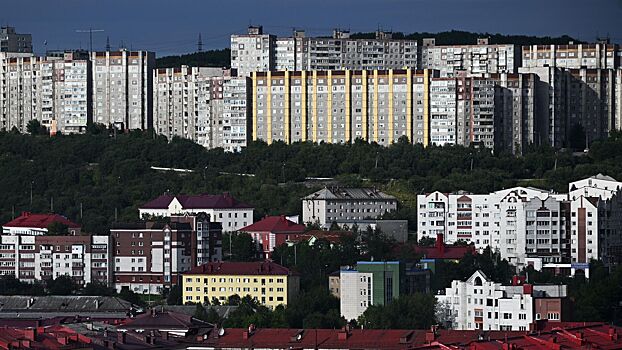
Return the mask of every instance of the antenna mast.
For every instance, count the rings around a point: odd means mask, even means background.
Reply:
[[[104,30],[100,29],[96,29],[90,28],[87,30],[76,30],[77,33],[89,33],[89,40],[90,46],[89,46],[91,53],[93,50],[93,36],[92,38],[93,32],[104,32]]]

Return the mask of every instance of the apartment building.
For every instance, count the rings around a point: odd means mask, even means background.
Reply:
[[[180,282],[181,274],[201,264],[222,259],[222,229],[219,223],[210,222],[210,216],[204,213],[197,214],[172,216],[169,223],[149,222],[116,224],[109,230],[115,252],[114,257],[114,275],[113,282],[116,289],[128,288],[133,291],[139,293],[157,294]]]
[[[97,282],[107,285],[111,285],[112,268],[112,255],[110,237],[106,236],[81,236],[77,235],[59,236],[27,235],[1,235],[0,240],[0,275],[13,275],[21,281],[31,282],[57,278],[61,276],[70,276],[77,285],[84,286],[88,283]]]
[[[2,225],[3,235],[27,235],[38,236],[48,234],[50,225],[55,224],[60,224],[67,227],[67,234],[74,235],[79,235],[81,231],[81,226],[69,220],[65,217],[57,214],[39,214],[27,212],[22,212],[20,216]]]
[[[361,70],[417,68],[418,53],[416,40],[402,40],[394,39],[392,33],[381,31],[376,32],[375,38],[350,38],[350,31],[334,30],[332,37],[307,37],[303,30],[295,30],[292,37],[277,37],[273,35],[264,34],[261,26],[249,26],[247,34],[231,36],[231,57],[232,67],[237,69],[240,76],[249,76],[252,72],[316,70],[320,71],[337,70]]]
[[[282,266],[270,261],[262,262],[211,262],[194,268],[183,274],[183,303],[210,303],[215,299],[222,303],[227,301],[229,297],[236,295],[240,297],[249,296],[260,303],[272,309],[279,305],[287,305],[299,292],[300,278],[297,274]]]
[[[31,34],[20,34],[16,32],[14,27],[6,26],[0,26],[0,52],[27,53],[33,53],[32,44],[32,38]]]
[[[616,55],[619,50],[619,46],[615,44],[611,44],[606,40],[591,44],[578,44],[570,43],[566,45],[531,45],[522,47],[522,66],[527,68],[538,67],[554,67],[570,69],[579,69],[583,68],[592,69],[614,69],[620,67]]]
[[[495,129],[495,149],[509,151],[515,154],[521,154],[529,144],[544,144],[547,136],[541,130],[543,122],[538,117],[536,107],[536,90],[539,83],[538,75],[529,73],[523,74],[507,73],[492,74],[488,77],[495,82],[495,99],[494,103]]]
[[[516,187],[487,194],[470,194],[466,193],[446,194],[438,192],[418,196],[418,232],[421,237],[441,238],[450,243],[462,240],[474,244],[479,250],[489,246],[500,252],[501,256],[519,268],[535,263],[540,268],[566,268],[573,274],[580,269],[589,275],[589,260],[594,259],[613,264],[617,262],[616,253],[622,245],[622,229],[620,225],[620,191],[622,184],[609,176],[600,175],[570,183],[568,194],[557,194],[533,188]]]
[[[455,78],[433,78],[430,87],[430,110],[429,127],[430,143],[441,146],[455,144],[467,146],[473,144],[493,149],[495,145],[495,89],[493,80],[481,78],[469,78],[462,74]]]
[[[386,213],[397,210],[397,199],[394,197],[372,188],[325,188],[302,198],[303,223],[316,223],[323,227],[328,228],[332,222],[337,221],[341,223],[352,223],[369,218],[375,219]]]
[[[600,260],[607,264],[621,263],[619,253],[622,246],[622,183],[611,177],[599,174],[589,178],[569,183],[568,201],[570,202],[570,231],[569,238],[571,250],[570,254],[574,269],[584,269],[591,259]]]
[[[556,67],[544,66],[546,67],[523,67],[519,68],[519,73],[527,74],[530,73],[537,75],[538,81],[535,91],[536,105],[535,109],[536,118],[541,122],[538,124],[539,136],[535,145],[547,144],[555,148],[561,148],[566,146],[567,142],[567,131],[569,127],[567,122],[568,108],[567,85],[568,75],[564,70]]]
[[[537,257],[549,263],[561,262],[562,238],[566,232],[561,212],[563,196],[532,188],[517,187],[486,194],[469,194],[465,193],[447,194],[436,192],[425,195],[418,195],[418,232],[420,237],[440,238],[450,243],[460,240],[475,244],[476,248],[482,249],[488,246],[498,250],[502,257],[518,267],[526,266],[527,258]]]
[[[471,330],[528,331],[533,321],[544,320],[555,323],[570,320],[571,306],[570,301],[567,297],[567,285],[533,285],[525,283],[524,278],[515,276],[512,285],[506,286],[493,282],[482,271],[478,270],[466,281],[454,280],[449,288],[445,289],[444,294],[436,296],[438,308],[443,315],[446,327],[457,330]]]
[[[287,71],[258,73],[254,72],[252,76],[252,140],[260,139],[270,143],[279,140],[288,143],[303,141],[338,143],[350,142],[358,138],[388,146],[404,135],[410,140],[417,140],[425,144],[429,136],[426,128],[429,116],[428,98],[430,82],[435,72],[407,70],[369,71],[309,71],[291,72]]]
[[[66,134],[84,132],[87,124],[91,119],[91,112],[92,106],[90,92],[92,74],[87,52],[81,51],[61,51],[51,52],[45,57],[36,57],[31,54],[0,54],[0,91],[4,92],[0,100],[0,105],[2,128],[9,130],[15,128],[21,132],[26,132],[26,125],[32,120],[37,120],[53,133],[61,132]]]
[[[615,114],[614,96],[615,90],[615,71],[611,69],[596,69],[581,68],[567,70],[567,90],[566,94],[568,119],[567,124],[567,135],[568,143],[572,145],[579,143],[587,148],[592,141],[607,138],[610,131],[616,128],[614,124],[616,119]],[[577,140],[575,136],[585,134],[585,140]],[[584,132],[577,132],[579,130]]]
[[[468,76],[481,76],[487,74],[512,73],[517,73],[517,70],[521,63],[520,47],[510,44],[489,44],[487,38],[478,39],[477,45],[458,45],[436,46],[434,38],[424,39],[421,51],[421,68],[439,70],[441,77],[453,77],[459,74],[465,74]]]
[[[239,201],[228,193],[220,195],[201,194],[199,195],[176,195],[164,194],[151,201],[146,203],[139,208],[139,218],[160,217],[169,217],[176,214],[195,213],[204,212],[209,215],[214,222],[221,223],[224,232],[229,232],[236,231],[252,223],[254,208],[250,205]]]
[[[273,70],[275,66],[275,54],[276,38],[274,35],[264,34],[262,26],[249,26],[247,34],[235,34],[231,36],[231,67],[237,70],[239,77],[250,76],[251,72],[258,71],[264,72]]]
[[[155,53],[144,51],[132,51],[124,49],[117,51],[108,51],[90,52],[93,78],[92,90],[93,112],[93,122],[109,125],[124,130],[152,128],[153,104],[153,69],[155,65]]]
[[[174,68],[163,68],[154,70],[154,89],[153,93],[154,109],[154,126],[157,132],[170,138],[179,137],[190,139],[209,149],[220,147],[228,151],[239,151],[246,146],[247,136],[247,90],[249,86],[246,78],[238,78],[232,77],[231,70],[218,68],[181,66]]]
[[[337,289],[339,293],[341,315],[347,320],[357,320],[370,305],[385,305],[402,295],[406,295],[418,293],[428,293],[430,286],[430,270],[422,270],[412,266],[408,266],[397,261],[377,262],[359,261],[355,267],[344,267],[340,269]]]

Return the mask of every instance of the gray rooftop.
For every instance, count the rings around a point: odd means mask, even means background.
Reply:
[[[27,317],[42,317],[46,318],[58,316],[78,315],[85,316],[118,317],[124,317],[133,308],[131,303],[117,297],[103,296],[0,296],[0,318]]]
[[[325,200],[329,199],[346,200],[352,199],[361,200],[396,200],[396,198],[380,191],[374,188],[325,188],[315,192],[303,198],[303,199],[314,200]]]

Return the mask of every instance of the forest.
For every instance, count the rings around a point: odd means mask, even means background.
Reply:
[[[587,153],[556,150],[544,146],[531,148],[521,156],[506,154],[492,154],[490,150],[457,146],[427,147],[409,143],[404,137],[388,148],[360,140],[346,144],[315,144],[308,142],[295,144],[252,142],[239,153],[228,153],[220,149],[207,150],[188,140],[176,138],[168,140],[150,130],[113,133],[102,127],[90,126],[88,134],[48,136],[35,133],[28,135],[6,132],[0,133],[0,188],[3,194],[0,198],[0,220],[5,223],[23,211],[59,213],[82,225],[84,232],[107,234],[109,226],[114,222],[138,220],[138,206],[164,193],[185,194],[230,192],[233,196],[255,206],[255,219],[268,215],[301,213],[300,198],[326,185],[355,186],[374,186],[400,199],[400,208],[390,217],[409,219],[412,231],[416,222],[416,194],[437,190],[447,192],[460,190],[482,193],[518,185],[533,186],[559,192],[567,191],[568,182],[602,173],[618,179],[622,178],[622,134],[616,133],[606,140],[594,142]],[[152,167],[178,168],[189,169],[193,172],[179,173],[152,169]],[[332,178],[327,183],[311,178]]]

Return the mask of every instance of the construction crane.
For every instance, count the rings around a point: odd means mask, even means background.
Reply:
[[[90,29],[80,30],[76,30],[77,33],[89,33],[90,51],[91,53],[93,50],[93,35],[92,37],[93,32],[104,32],[104,30],[102,29],[98,29],[88,28]]]

